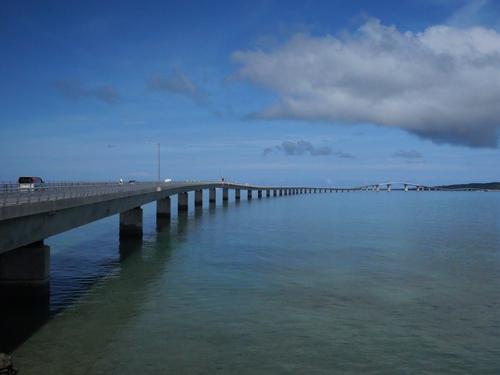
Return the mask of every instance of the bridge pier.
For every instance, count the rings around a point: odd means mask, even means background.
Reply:
[[[252,199],[252,190],[247,190],[247,199],[250,200]]]
[[[228,201],[229,199],[229,189],[227,188],[223,188],[223,201]]]
[[[210,188],[209,191],[209,203],[216,203],[216,189],[214,188]]]
[[[43,240],[0,254],[0,295],[7,297],[38,297],[47,296],[50,292],[50,246],[45,245]]]
[[[170,218],[171,216],[171,202],[170,197],[166,197],[161,199],[156,202],[157,206],[157,212],[156,214],[157,218]]]
[[[178,210],[179,212],[183,212],[188,211],[188,192],[178,193]]]
[[[203,206],[203,190],[196,190],[195,193],[195,206]]]
[[[262,190],[258,190],[258,198],[262,198]]]
[[[120,236],[142,236],[143,232],[143,211],[141,207],[136,207],[136,208],[122,212],[120,214],[120,227],[119,232]]]
[[[270,197],[271,196],[271,192],[268,188],[266,191],[266,197]]]
[[[241,198],[241,190],[239,189],[235,189],[235,200],[240,200]]]

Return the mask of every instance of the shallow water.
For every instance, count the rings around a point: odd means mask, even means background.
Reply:
[[[142,242],[118,241],[118,217],[109,218],[46,240],[51,247],[51,299],[47,309],[51,320],[34,326],[35,331],[10,353],[21,374],[372,374],[499,374],[500,365],[500,280],[500,194],[464,192],[396,192],[382,192],[305,194],[246,200],[197,209],[157,224],[153,205],[145,206],[145,234]],[[17,314],[12,320],[24,319]]]

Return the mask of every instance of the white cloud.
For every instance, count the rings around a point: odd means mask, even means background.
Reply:
[[[400,150],[400,151],[393,154],[394,157],[406,158],[413,159],[417,158],[421,158],[423,157],[421,153],[415,150],[406,151],[402,150]]]
[[[371,19],[359,29],[357,33],[341,39],[330,36],[316,37],[301,34],[271,51],[238,51],[231,54],[232,61],[241,66],[231,79],[252,82],[276,94],[278,103],[253,113],[253,117],[271,119],[293,119],[311,121],[326,121],[334,123],[371,123],[383,126],[397,127],[439,144],[445,143],[473,147],[498,147],[497,133],[500,123],[500,33],[479,26],[461,30],[448,26],[435,26],[416,34],[410,32],[402,33],[392,27],[381,25],[378,20]]]
[[[262,156],[266,156],[274,153],[283,152],[287,155],[293,156],[294,155],[301,155],[308,154],[312,156],[321,156],[332,155],[336,156],[340,158],[355,158],[351,154],[340,151],[336,152],[329,147],[325,146],[317,148],[313,146],[311,142],[302,140],[301,141],[295,142],[286,141],[282,142],[281,146],[277,145],[273,148],[266,148],[263,152]]]
[[[207,95],[200,91],[190,78],[185,75],[180,69],[173,69],[171,77],[166,77],[156,74],[151,77],[147,83],[148,88],[153,91],[164,91],[183,95],[193,100],[197,105],[202,106],[208,105],[209,99]]]
[[[498,27],[499,25],[497,16],[492,5],[492,1],[488,0],[469,0],[462,7],[446,20],[446,24],[454,27],[465,28],[479,25],[490,24],[494,27]]]
[[[63,95],[72,100],[77,101],[81,99],[91,98],[96,98],[107,103],[113,104],[118,97],[118,93],[114,87],[110,85],[100,87],[90,88],[85,87],[81,81],[77,79],[73,79],[66,81],[54,81],[53,84]]]

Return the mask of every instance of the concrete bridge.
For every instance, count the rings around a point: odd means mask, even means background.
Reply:
[[[266,197],[310,193],[373,191],[378,192],[382,190],[391,191],[393,185],[401,185],[403,190],[427,191],[446,190],[420,185],[397,182],[367,185],[349,188],[291,187],[263,187],[224,182],[191,182],[172,182],[158,183],[154,182],[121,184],[113,183],[48,183],[36,191],[20,191],[17,184],[0,184],[0,295],[46,295],[49,291],[50,269],[50,247],[44,244],[44,239],[103,218],[120,214],[120,236],[142,236],[142,205],[156,201],[156,213],[158,218],[169,218],[171,213],[170,196],[178,195],[178,211],[188,211],[188,192],[194,192],[194,206],[203,206],[203,190],[209,189],[209,203],[216,203],[216,189],[222,189],[222,201],[229,201],[229,190],[234,190],[235,201],[240,199],[242,190],[246,191],[248,201],[257,193],[258,198]]]

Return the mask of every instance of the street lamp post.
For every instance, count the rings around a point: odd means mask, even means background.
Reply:
[[[160,143],[148,142],[144,142],[147,144],[154,144],[158,146],[158,190],[160,190]]]

